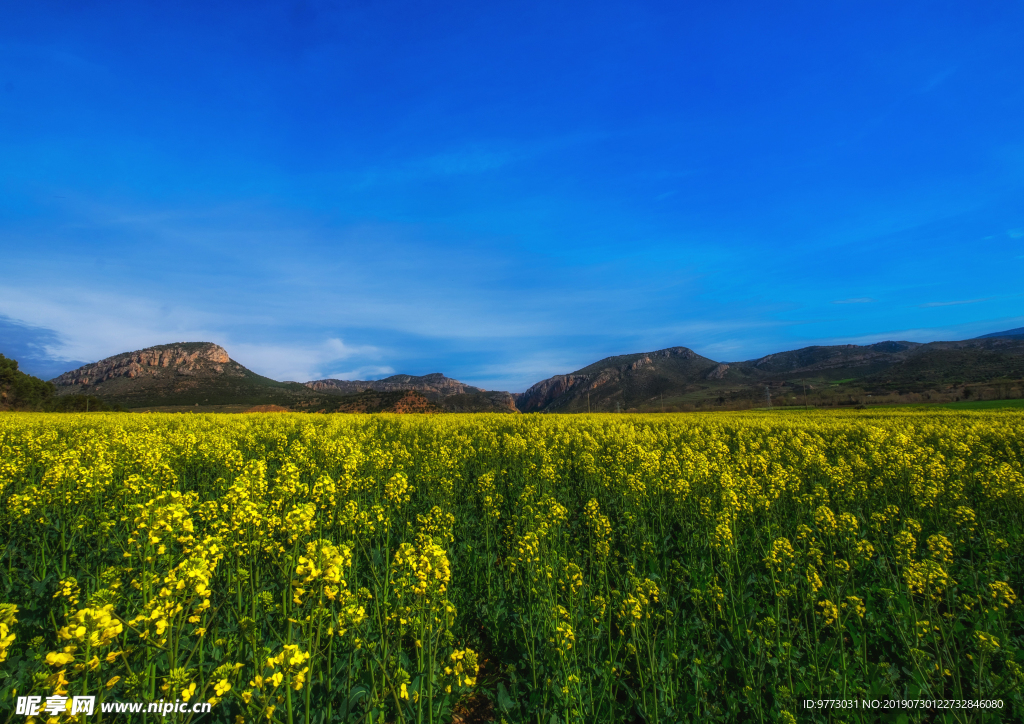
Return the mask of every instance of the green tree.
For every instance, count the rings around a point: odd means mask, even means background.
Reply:
[[[53,395],[55,385],[20,371],[16,360],[10,359],[0,353],[0,408],[4,407],[14,409],[36,408]]]

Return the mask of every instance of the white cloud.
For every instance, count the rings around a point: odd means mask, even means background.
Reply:
[[[324,344],[324,349],[326,353],[333,355],[332,360],[340,360],[349,358],[355,356],[375,355],[380,354],[378,348],[368,345],[354,346],[345,344],[340,338],[329,338]]]
[[[361,380],[371,380],[386,377],[397,373],[395,369],[389,366],[381,366],[367,365],[352,370],[328,373],[320,379],[335,379],[352,381]]]
[[[341,338],[331,337],[318,344],[293,344],[248,342],[237,339],[238,333],[226,333],[223,328],[239,322],[252,322],[252,319],[238,319],[232,313],[198,309],[184,305],[170,305],[132,295],[95,292],[73,288],[51,289],[35,289],[0,287],[0,313],[14,320],[55,332],[55,340],[45,345],[45,353],[53,360],[96,360],[120,353],[173,342],[200,341],[213,342],[225,348],[234,360],[260,374],[278,380],[305,381],[322,377],[322,371],[342,361],[357,358],[378,359],[381,353],[377,347],[366,345],[348,345]]]
[[[830,303],[834,304],[857,304],[872,303],[876,301],[872,298],[850,298],[852,299],[839,300],[835,300]]]
[[[266,344],[237,342],[226,348],[235,361],[260,374],[273,379],[304,382],[325,377],[322,371],[340,361],[354,357],[379,357],[379,350],[371,346],[348,347],[340,339],[331,338],[318,345],[302,345]]]
[[[96,360],[122,352],[177,341],[208,341],[222,344],[224,335],[214,331],[221,319],[218,315],[175,304],[164,304],[134,295],[98,292],[66,287],[20,288],[0,286],[0,313],[30,325],[54,330],[58,341],[46,346],[47,355],[56,360]]]
[[[558,374],[566,374],[591,364],[606,355],[576,351],[563,350],[554,352],[546,351],[516,355],[510,354],[507,361],[477,365],[474,375],[459,378],[462,382],[488,390],[514,391],[524,391],[537,382]]]

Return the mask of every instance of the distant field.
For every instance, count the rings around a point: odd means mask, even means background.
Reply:
[[[959,409],[974,409],[983,410],[1005,408],[1024,408],[1024,399],[1011,399],[1007,400],[964,401],[940,404],[935,406]]]
[[[942,403],[886,404],[867,406],[873,409],[929,409],[942,408],[972,410],[994,410],[1010,408],[1024,408],[1024,399],[1009,399],[1001,400],[966,401]]]

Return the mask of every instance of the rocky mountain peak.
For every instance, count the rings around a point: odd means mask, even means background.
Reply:
[[[58,387],[95,385],[119,377],[124,377],[132,379],[162,370],[172,370],[185,374],[206,370],[216,374],[224,373],[224,366],[232,362],[226,350],[219,345],[203,342],[183,342],[152,347],[116,355],[65,373],[52,380]]]
[[[649,356],[656,357],[683,357],[689,359],[694,359],[700,356],[691,349],[680,346],[676,346],[649,353]]]

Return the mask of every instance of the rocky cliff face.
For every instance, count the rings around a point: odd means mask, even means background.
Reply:
[[[686,359],[697,359],[702,358],[697,353],[690,349],[685,347],[677,346],[678,347],[667,348],[656,352],[650,353],[649,357],[666,357],[664,358],[678,357]]]
[[[590,379],[589,375],[573,375],[557,375],[537,383],[531,387],[519,397],[517,406],[522,412],[527,412],[543,410],[556,400],[579,388],[586,386]]]
[[[53,380],[56,395],[87,394],[97,396],[111,404],[118,404],[127,409],[151,409],[157,407],[194,407],[198,405],[225,406],[281,405],[289,407],[317,396],[315,392],[296,383],[282,383],[258,375],[231,359],[225,349],[213,343],[189,342],[157,346],[116,355],[61,375]]]
[[[158,375],[167,370],[186,375],[206,371],[216,374],[237,373],[229,367],[232,362],[226,351],[220,346],[210,343],[183,343],[158,346],[121,354],[82,367],[59,376],[51,381],[59,387],[96,385],[120,377],[132,379],[141,377]]]
[[[724,378],[730,367],[730,365],[722,363],[724,364],[718,364],[706,377],[707,380],[719,380]]]

